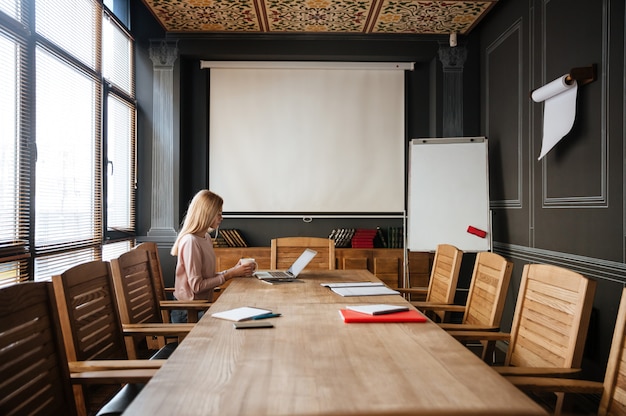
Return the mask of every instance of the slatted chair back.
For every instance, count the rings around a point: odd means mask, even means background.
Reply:
[[[598,415],[603,416],[613,414],[626,414],[626,288],[623,288],[622,294],[617,316],[611,347],[604,380],[604,390],[600,402]]]
[[[148,251],[135,249],[122,254],[118,258],[110,260],[114,285],[119,307],[120,316],[122,324],[157,323],[163,323],[153,284],[152,267]]]
[[[142,242],[133,249],[138,250],[145,250],[148,252],[151,265],[154,291],[158,301],[164,301],[168,300],[166,287],[164,281],[160,259],[158,251],[158,245],[154,242]],[[162,318],[163,322],[169,322],[170,320],[169,311],[165,310],[161,310]]]
[[[154,242],[142,242],[133,249],[138,250],[147,250],[151,264],[154,290],[158,300],[167,300],[167,292],[164,280],[157,244]]]
[[[478,252],[476,258],[464,314],[462,323],[472,325],[487,327],[499,327],[505,303],[513,267],[513,263],[498,254],[490,252]]]
[[[527,392],[542,393],[552,392],[561,395],[565,393],[587,395],[601,395],[597,414],[601,416],[612,415],[626,415],[626,288],[623,288],[614,331],[604,379],[602,382],[566,377],[513,376],[506,378],[517,387]],[[562,410],[558,406],[553,414],[557,414]]]
[[[307,247],[317,251],[317,254],[307,266],[306,269],[319,269],[332,270],[336,268],[335,263],[335,247],[334,240],[328,238],[312,237],[284,237],[271,240],[271,259],[270,268],[274,270],[279,269],[288,269],[292,264],[302,253]]]
[[[504,364],[519,367],[537,367],[580,368],[596,286],[596,282],[574,271],[558,266],[543,264],[526,264],[523,270],[517,302],[511,330],[511,336]]]
[[[463,253],[461,250],[452,245],[446,244],[439,244],[436,249],[430,276],[426,302],[442,304],[449,304],[453,303],[457,286]]]
[[[120,318],[122,325],[130,324],[163,323],[163,318],[153,285],[152,266],[148,251],[139,249],[133,249],[111,260],[111,267]],[[143,337],[136,336],[133,341],[126,338],[126,344],[129,357],[133,359],[149,354],[144,350],[158,350],[166,345],[166,340],[162,337]]]
[[[425,302],[435,304],[453,304],[455,296],[462,259],[463,251],[452,245],[448,244],[440,244],[437,247],[433,261],[426,298]],[[446,317],[447,313],[442,311],[434,312],[440,321],[446,321]]]
[[[92,261],[72,267],[61,274],[51,277],[60,319],[66,353],[69,361],[78,361],[116,359],[128,359],[124,337],[120,323],[109,262]],[[85,386],[77,385],[73,386],[74,393],[79,413],[91,414],[107,402],[109,398],[120,390],[120,386],[107,384],[103,385],[94,384]]]
[[[60,317],[64,340],[69,361],[82,361],[100,359],[128,359],[120,322],[109,262],[99,261],[92,261],[72,267],[61,274],[52,277],[52,281]]]
[[[3,364],[0,369],[0,415],[77,415],[70,378],[52,286],[50,282],[28,282],[14,285],[0,289],[0,360]]]

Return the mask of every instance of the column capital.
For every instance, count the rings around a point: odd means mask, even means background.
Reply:
[[[439,59],[443,66],[443,70],[446,71],[462,70],[467,56],[467,50],[465,46],[461,45],[454,47],[440,45],[438,52]]]
[[[164,39],[157,39],[155,40],[150,40],[149,55],[154,67],[172,67],[178,56],[177,39],[176,41]]]

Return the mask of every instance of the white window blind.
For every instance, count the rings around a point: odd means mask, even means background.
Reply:
[[[41,253],[83,245],[98,244],[101,240],[101,201],[99,117],[100,90],[95,80],[43,49],[37,47],[36,93],[37,97],[36,110],[37,161],[36,166],[35,240],[36,250]],[[51,258],[37,257],[35,270],[58,271],[52,267],[45,267],[40,263],[55,260]],[[64,260],[59,256],[60,261],[64,264]]]
[[[21,2],[17,0],[0,0],[0,11],[4,12],[10,17],[16,20],[21,20]]]
[[[29,275],[27,265],[29,244],[30,218],[30,187],[29,183],[30,153],[28,145],[22,138],[28,135],[28,107],[25,102],[26,92],[25,80],[27,71],[24,45],[21,41],[0,31],[0,71],[0,174],[1,178],[0,183],[0,252],[3,256],[0,260],[0,287],[9,284],[28,279]],[[6,3],[2,3],[4,11]]]
[[[100,53],[99,38],[102,13],[100,3],[95,0],[46,0],[44,1],[36,1],[36,30],[38,34],[43,36],[69,53],[92,69],[96,70]]]
[[[108,104],[107,131],[107,208],[107,229],[126,231],[134,230],[135,220],[134,216],[135,184],[135,148],[134,143],[135,107],[113,95],[109,95],[107,100]]]
[[[105,16],[103,20],[103,74],[106,79],[130,96],[134,97],[134,87],[133,46],[129,35],[109,17]]]
[[[404,71],[396,69],[361,68],[358,64],[347,63],[345,68],[296,68],[241,68],[215,67],[202,63],[210,68],[209,155],[209,187],[225,199],[224,212],[259,213],[303,212],[308,213],[401,213],[404,209],[405,170]]]

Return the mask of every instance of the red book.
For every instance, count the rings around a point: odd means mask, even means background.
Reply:
[[[426,322],[427,318],[420,312],[416,310],[412,310],[400,312],[376,315],[371,315],[345,309],[340,309],[340,313],[345,323],[394,323],[417,322]]]

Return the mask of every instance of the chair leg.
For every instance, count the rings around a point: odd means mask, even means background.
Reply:
[[[85,399],[82,386],[78,385],[73,385],[72,388],[73,388],[74,398],[76,404],[77,412],[78,416],[87,416],[87,412]]]
[[[556,392],[558,393],[555,393],[556,397],[556,401],[555,405],[554,414],[556,416],[560,416],[563,408],[565,397],[565,393],[560,392]]]
[[[489,365],[494,365],[496,361],[496,345],[495,341],[480,341],[483,345],[482,357],[481,357],[483,361]]]

